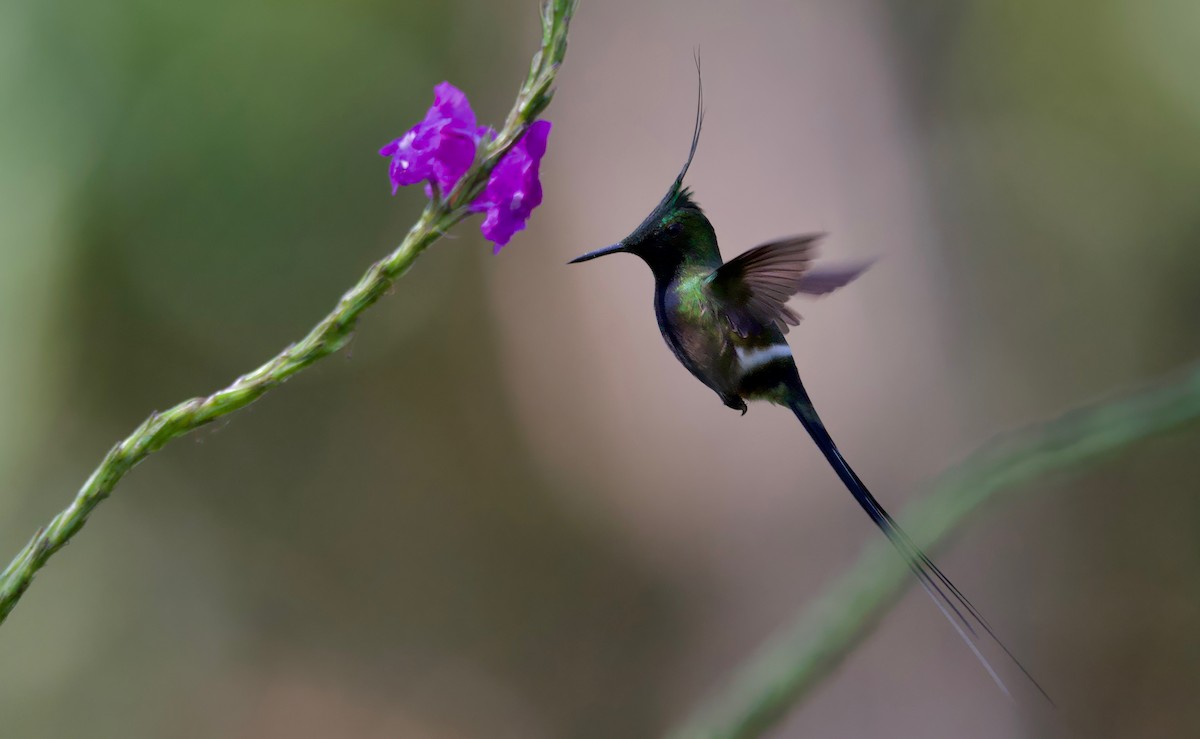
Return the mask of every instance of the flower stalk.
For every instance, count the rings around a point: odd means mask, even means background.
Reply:
[[[127,471],[171,441],[248,405],[310,365],[342,349],[353,335],[358,320],[412,265],[422,252],[471,212],[468,207],[486,187],[492,171],[552,100],[557,71],[565,56],[569,25],[578,0],[546,0],[542,7],[542,42],[504,125],[493,140],[484,143],[483,155],[444,197],[432,198],[396,250],[371,266],[355,286],[345,293],[333,309],[303,339],[290,345],[261,366],[211,394],[186,400],[163,412],[154,412],[125,439],[112,447],[69,505],[37,532],[0,575],[0,624],[6,619],[45,563],[81,530],[94,508],[110,495]]]

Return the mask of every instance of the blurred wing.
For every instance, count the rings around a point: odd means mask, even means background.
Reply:
[[[793,237],[761,245],[742,254],[719,267],[710,278],[709,289],[722,305],[734,330],[744,337],[763,327],[775,322],[785,334],[789,325],[799,325],[799,316],[785,305],[788,299],[804,287],[804,278],[815,255],[816,245],[825,234],[817,233]]]
[[[873,260],[869,260],[852,264],[831,267],[825,266],[814,267],[806,272],[800,277],[797,287],[797,292],[815,296],[822,296],[844,286],[858,277],[872,265]]]

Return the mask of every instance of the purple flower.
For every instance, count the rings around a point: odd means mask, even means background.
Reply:
[[[434,186],[443,194],[451,191],[475,162],[479,143],[495,139],[496,132],[487,127],[478,126],[466,95],[447,81],[435,86],[435,100],[423,121],[379,150],[379,155],[390,158],[389,175],[395,195],[399,187],[425,182],[426,197],[434,197]],[[494,243],[496,253],[509,242],[514,233],[523,229],[532,212],[542,201],[539,171],[551,125],[548,121],[535,121],[493,169],[482,193],[468,206],[471,212],[486,212],[481,228],[483,235]]]
[[[495,244],[494,252],[498,253],[517,231],[523,230],[531,213],[542,201],[542,190],[539,178],[540,162],[545,153],[547,140],[551,127],[550,121],[538,120],[530,125],[523,136],[494,168],[484,191],[470,206],[471,211],[487,212],[481,227],[482,234]]]
[[[389,170],[394,195],[399,187],[426,181],[436,184],[442,192],[448,192],[453,187],[474,162],[478,143],[488,132],[487,128],[477,127],[475,116],[464,93],[449,83],[443,82],[435,87],[435,100],[423,121],[379,150],[380,155],[392,158]]]

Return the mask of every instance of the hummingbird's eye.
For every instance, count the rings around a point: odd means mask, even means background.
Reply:
[[[666,231],[669,235],[676,236],[680,234],[682,230],[681,224],[677,222],[671,222],[666,226]]]

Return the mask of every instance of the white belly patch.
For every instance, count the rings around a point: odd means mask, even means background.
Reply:
[[[792,354],[789,344],[784,343],[750,349],[744,349],[740,347],[735,348],[738,360],[739,366],[743,373],[747,373],[773,361],[783,358],[790,358]]]

